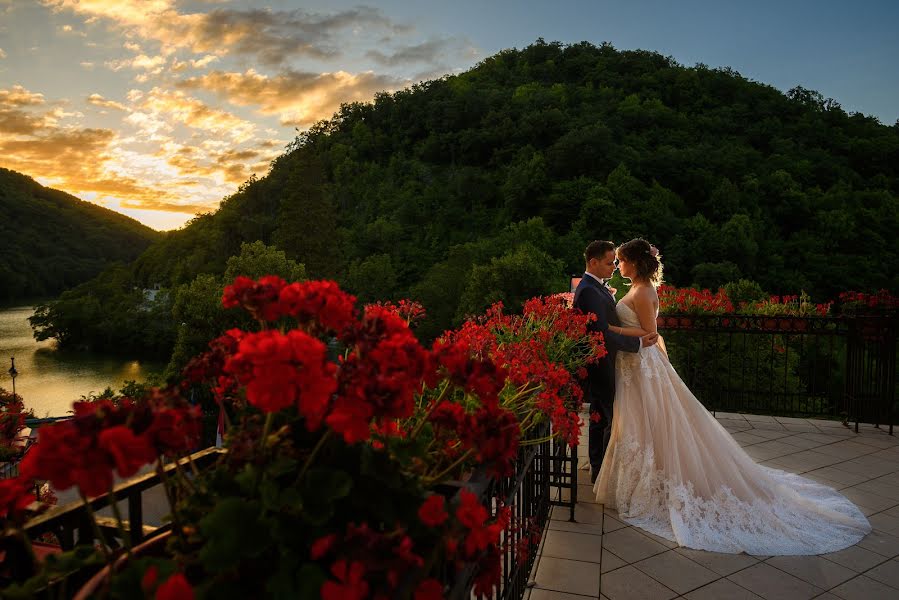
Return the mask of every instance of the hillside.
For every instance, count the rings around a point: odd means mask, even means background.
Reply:
[[[114,211],[81,200],[64,192],[42,186],[26,175],[0,168],[0,283],[0,303],[54,295],[94,277],[114,262],[131,262],[163,235],[132,219]]]
[[[830,299],[843,290],[899,289],[899,252],[893,242],[899,221],[899,125],[886,126],[869,116],[847,113],[834,101],[798,86],[786,94],[727,69],[687,67],[651,51],[619,51],[608,45],[546,43],[540,40],[525,49],[501,51],[466,72],[347,106],[296,139],[264,178],[248,181],[213,214],[196,218],[189,226],[157,242],[135,262],[130,274],[138,285],[184,286],[201,273],[223,274],[227,258],[238,253],[241,243],[259,240],[283,250],[288,258],[304,264],[309,277],[333,277],[364,299],[408,297],[421,300],[431,314],[422,334],[429,335],[498,299],[514,306],[529,295],[564,289],[568,273],[582,270],[581,250],[590,239],[624,240],[643,235],[661,248],[670,284],[713,287],[742,278],[754,280],[771,293],[807,291],[816,299]]]

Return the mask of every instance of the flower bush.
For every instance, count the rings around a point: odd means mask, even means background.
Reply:
[[[888,290],[881,290],[875,293],[868,294],[852,291],[844,292],[839,295],[840,310],[846,314],[864,314],[874,312],[893,311],[899,308],[899,297],[893,296]]]
[[[715,314],[732,313],[735,308],[723,289],[719,289],[716,294],[707,289],[699,290],[688,288],[678,288],[663,285],[658,288],[660,307],[660,313],[709,314]]]
[[[799,295],[772,296],[768,299],[755,303],[743,303],[740,308],[740,313],[768,316],[794,316],[798,317],[819,316],[824,317],[830,314],[833,302],[823,303],[812,303],[809,294],[803,292]]]
[[[187,364],[182,383],[135,400],[76,403],[74,418],[39,429],[39,440],[23,461],[20,476],[0,488],[9,539],[21,528],[32,481],[49,480],[58,490],[76,486],[83,498],[109,492],[114,473],[127,478],[147,464],[175,463],[174,476],[163,477],[171,510],[172,531],[163,557],[132,558],[106,589],[112,597],[208,598],[283,597],[440,599],[446,590],[438,574],[476,562],[480,567],[473,589],[487,595],[499,581],[505,531],[523,527],[500,502],[445,485],[479,468],[497,476],[513,473],[519,447],[544,441],[538,434],[551,422],[553,434],[575,445],[580,427],[578,374],[605,353],[601,337],[587,332],[588,316],[576,314],[555,298],[529,300],[521,315],[507,315],[498,304],[485,315],[441,336],[429,349],[421,345],[411,328],[423,311],[416,303],[376,304],[358,308],[354,298],[329,281],[290,283],[271,276],[255,280],[239,277],[223,292],[223,307],[243,307],[259,324],[258,331],[230,330],[209,343],[209,350]],[[225,451],[211,468],[198,470],[176,459],[198,448],[200,413],[185,398],[196,388],[208,388],[228,420]],[[61,575],[63,560],[9,589],[23,596]],[[115,558],[104,543],[99,544],[107,562]]]

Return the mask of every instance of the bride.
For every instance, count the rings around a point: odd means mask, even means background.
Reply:
[[[634,354],[618,353],[616,361],[616,382],[611,439],[594,488],[598,502],[618,511],[621,520],[686,547],[724,553],[747,553],[757,555],[810,555],[837,551],[859,542],[872,528],[860,510],[837,491],[802,477],[756,464],[693,395],[670,364],[662,343]],[[659,302],[655,287],[661,282],[662,266],[656,249],[643,239],[634,239],[617,248],[620,274],[633,283],[616,307],[622,327],[610,326],[611,331],[628,336],[642,336],[655,331]]]

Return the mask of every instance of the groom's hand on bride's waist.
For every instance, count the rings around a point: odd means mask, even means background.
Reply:
[[[659,334],[655,332],[647,334],[641,337],[641,341],[642,347],[649,347],[654,345],[658,343],[659,339]]]

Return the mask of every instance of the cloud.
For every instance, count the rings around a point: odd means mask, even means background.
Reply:
[[[239,9],[215,8],[209,12],[181,13],[172,0],[44,0],[45,4],[57,11],[69,11],[94,19],[101,18],[111,20],[114,24],[143,39],[158,41],[166,49],[188,49],[195,53],[222,55],[232,53],[252,56],[263,64],[278,65],[294,57],[332,58],[341,54],[339,35],[347,30],[370,32],[376,30],[397,34],[409,33],[410,26],[395,23],[376,8],[363,6],[328,14],[311,13],[304,10]]]
[[[94,93],[87,97],[87,102],[93,105],[105,108],[110,108],[121,111],[127,112],[128,108],[124,105],[115,101],[109,100],[98,94]]]
[[[0,49],[0,59],[5,59],[7,56],[6,52],[1,48]]]
[[[19,107],[41,105],[45,102],[43,94],[30,92],[20,85],[15,85],[9,90],[0,89],[0,108]]]
[[[211,107],[200,100],[192,97],[181,91],[171,91],[156,87],[141,97],[140,103],[131,117],[142,115],[154,120],[161,120],[167,123],[176,122],[193,129],[228,137],[233,143],[240,143],[252,139],[256,130],[256,125],[226,111]]]
[[[80,66],[87,70],[93,70],[95,66],[93,62],[87,61],[82,61],[81,63],[80,61]]]
[[[206,191],[206,203],[201,205],[183,200],[183,194],[143,183],[147,181],[164,182],[178,176],[178,172],[167,165],[168,173],[156,168],[156,177],[144,177],[154,169],[147,167],[147,156],[121,148],[121,140],[115,130],[100,128],[86,128],[70,123],[63,124],[63,119],[78,119],[84,116],[76,112],[67,112],[58,106],[48,106],[42,94],[32,92],[20,86],[9,89],[0,89],[0,165],[40,179],[44,183],[78,195],[94,195],[145,207],[166,206],[168,211],[179,205],[181,211],[192,213],[208,207],[214,201]],[[92,103],[110,102],[95,94]],[[213,189],[217,199],[221,197],[220,189]]]
[[[467,59],[473,59],[480,55],[480,51],[475,48],[470,42],[454,38],[443,38],[430,40],[417,44],[401,46],[388,53],[376,49],[368,51],[366,55],[380,64],[388,66],[396,66],[420,63],[437,64],[444,60],[450,55],[462,55]]]
[[[127,67],[136,70],[143,70],[153,74],[157,74],[161,73],[167,60],[164,56],[155,56],[151,57],[144,54],[140,54],[132,58],[119,59],[108,61],[104,64],[114,71],[119,71]]]
[[[177,83],[182,88],[210,91],[239,106],[255,106],[262,115],[279,115],[282,124],[307,126],[319,120],[331,117],[341,103],[370,100],[378,91],[395,90],[409,84],[408,80],[367,72],[352,74],[342,71],[331,73],[313,73],[288,70],[270,78],[251,69],[243,73],[216,71],[197,77],[190,78]]]

